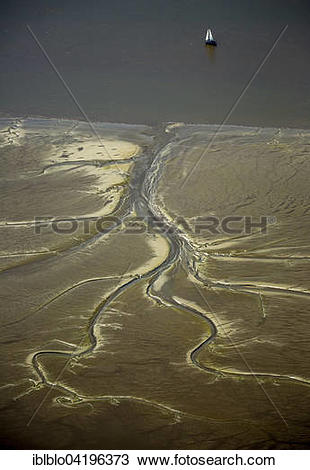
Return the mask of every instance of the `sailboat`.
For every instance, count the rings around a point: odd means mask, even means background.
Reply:
[[[213,37],[211,29],[207,29],[205,40],[206,45],[213,46],[217,46],[217,43]]]

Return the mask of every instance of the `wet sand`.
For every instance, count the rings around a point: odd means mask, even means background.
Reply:
[[[0,156],[2,194],[0,272],[1,294],[1,380],[2,446],[22,448],[135,448],[242,449],[308,448],[310,438],[307,419],[310,389],[309,360],[309,206],[308,186],[309,164],[309,131],[225,126],[213,141],[216,126],[164,125],[156,127],[96,123],[96,136],[86,123],[44,119],[2,120]],[[210,233],[207,229],[195,234],[195,219],[209,216],[268,217],[267,233],[263,234],[256,228],[249,234]],[[161,217],[165,234],[153,228],[133,234],[126,229],[126,223],[133,217]],[[59,218],[78,218],[75,233],[55,233],[47,216]],[[100,232],[93,219],[101,215],[117,217],[117,227],[111,218]],[[41,217],[40,233],[35,233],[34,217]],[[183,217],[188,225],[179,222]]]

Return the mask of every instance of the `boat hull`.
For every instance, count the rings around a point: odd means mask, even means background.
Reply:
[[[214,40],[206,40],[205,43],[207,46],[217,46],[217,42]]]

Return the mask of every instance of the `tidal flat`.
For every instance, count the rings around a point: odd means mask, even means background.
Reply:
[[[310,441],[308,414],[310,403],[310,269],[310,204],[309,187],[310,165],[310,130],[306,130],[168,123],[156,126],[109,124],[53,119],[4,119],[0,119],[1,218],[0,222],[1,356],[1,447],[8,448],[63,449],[271,449],[308,448]]]

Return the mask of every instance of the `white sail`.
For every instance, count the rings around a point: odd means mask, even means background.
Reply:
[[[212,34],[211,29],[208,29],[206,33],[206,41],[214,41],[213,35]]]

